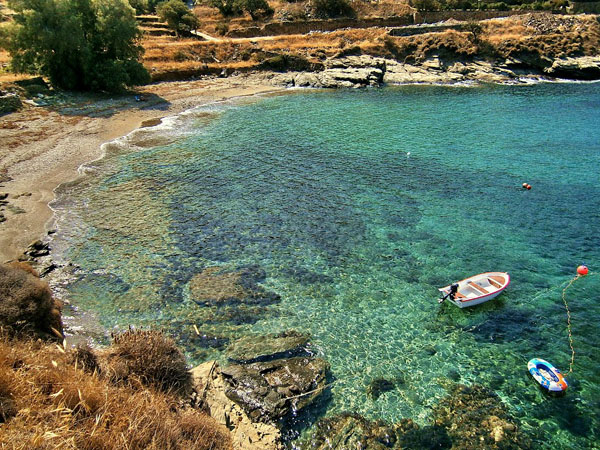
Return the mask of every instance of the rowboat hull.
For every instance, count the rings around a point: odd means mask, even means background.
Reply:
[[[510,277],[508,273],[504,272],[485,272],[465,279],[458,282],[459,286],[455,298],[453,299],[449,297],[448,300],[460,308],[474,306],[488,301],[498,296],[510,283]],[[449,294],[451,285],[438,289],[444,295]]]

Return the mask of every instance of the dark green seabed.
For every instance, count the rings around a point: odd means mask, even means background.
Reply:
[[[600,439],[600,277],[593,274],[578,280],[567,291],[576,356],[566,396],[547,397],[527,374],[527,360],[540,356],[567,372],[571,356],[561,293],[581,262],[600,272],[600,84],[547,84],[531,86],[440,87],[418,86],[356,91],[308,92],[207,106],[107,146],[107,157],[86,167],[87,176],[61,188],[56,204],[59,232],[53,244],[56,257],[80,267],[68,290],[70,301],[84,311],[94,311],[106,327],[157,326],[179,339],[194,364],[212,358],[223,359],[225,346],[242,337],[294,330],[310,334],[314,351],[330,362],[334,383],[320,413],[329,416],[345,411],[392,423],[408,418],[427,426],[453,382],[492,389],[537,448],[596,448]],[[436,302],[438,287],[483,271],[509,271],[513,282],[501,296],[487,304],[464,310]],[[521,188],[523,181],[532,184],[530,192]]]

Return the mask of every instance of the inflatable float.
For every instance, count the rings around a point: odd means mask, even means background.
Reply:
[[[528,370],[536,381],[543,387],[549,391],[554,392],[562,392],[566,390],[568,386],[567,382],[559,370],[547,361],[538,358],[534,358],[528,362]]]

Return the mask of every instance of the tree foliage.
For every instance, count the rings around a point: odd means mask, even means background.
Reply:
[[[178,34],[176,35],[183,35],[187,34],[199,27],[199,21],[198,19],[182,0],[169,0],[169,1],[161,3],[156,8],[157,13],[161,20],[167,22],[168,26]]]
[[[0,45],[8,50],[12,58],[11,67],[14,72],[37,73],[47,76],[55,86],[71,90],[117,91],[126,86],[143,84],[149,81],[149,75],[139,61],[144,49],[137,43],[141,36],[133,10],[126,0],[9,0],[9,5],[16,13],[14,20],[3,34]]]
[[[348,0],[313,0],[312,5],[315,16],[321,18],[350,17],[355,16],[355,13]]]
[[[225,17],[240,15],[246,12],[255,20],[263,16],[268,16],[273,14],[273,10],[265,0],[211,0],[211,5],[219,9],[220,13]]]

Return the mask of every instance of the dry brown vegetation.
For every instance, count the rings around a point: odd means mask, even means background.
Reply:
[[[83,371],[79,360],[59,346],[31,340],[12,340],[5,335],[0,338],[0,444],[3,448],[26,449],[36,448],[89,449],[231,449],[228,432],[207,415],[182,405],[179,398],[150,389],[134,388],[129,385],[114,386],[96,372]]]
[[[532,54],[549,57],[557,57],[595,55],[600,47],[600,24],[594,16],[555,16],[548,14],[538,16],[526,15],[500,20],[491,20],[482,25],[482,37],[488,41],[501,57],[518,56],[524,54]]]
[[[39,279],[36,272],[26,263],[13,263],[0,265],[0,326],[13,333],[32,333],[43,336],[62,337],[62,327],[59,303],[52,298],[51,292],[47,284]]]
[[[68,350],[64,341],[62,345],[34,338],[44,330],[57,319],[60,325],[60,311],[54,309],[49,287],[38,276],[27,264],[0,265],[0,447],[18,449],[44,448],[82,449],[231,449],[231,443],[228,430],[203,413],[190,407],[185,395],[190,393],[190,377],[183,355],[171,339],[156,331],[129,331],[114,337],[114,345],[99,353],[86,346]],[[14,332],[17,325],[19,333]]]
[[[191,377],[187,369],[185,357],[173,340],[154,330],[130,330],[113,337],[113,345],[102,354],[105,364],[100,364],[102,374],[116,384],[142,385],[152,387],[165,392],[175,392],[181,394],[188,394],[191,388]],[[81,358],[87,366],[92,368],[99,365],[90,355],[83,353],[80,348]]]
[[[390,37],[386,39],[387,48],[391,51],[395,58],[401,61],[410,63],[421,62],[429,56],[435,54],[441,57],[455,58],[468,57],[475,55],[478,51],[478,47],[474,41],[472,33],[450,30],[439,33],[431,33],[410,37]]]
[[[404,37],[391,37],[384,28],[344,29],[332,32],[274,36],[262,38],[224,39],[213,41],[147,36],[144,41],[146,52],[144,62],[154,76],[163,72],[178,72],[182,74],[217,73],[224,68],[232,70],[251,70],[266,60],[278,55],[285,55],[303,58],[312,63],[317,63],[328,57],[349,53],[360,53],[391,58],[404,62],[418,63],[434,54],[447,59],[498,58],[512,57],[541,60],[546,57],[556,57],[594,55],[600,46],[600,24],[595,17],[574,16],[538,15],[527,14],[522,16],[473,23],[464,31],[444,31]],[[247,19],[238,17],[229,23],[234,24],[248,26]]]

